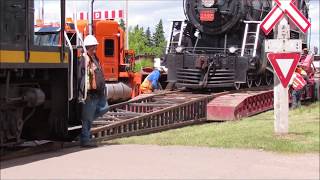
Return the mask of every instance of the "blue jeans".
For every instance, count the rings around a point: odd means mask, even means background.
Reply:
[[[301,106],[301,96],[302,90],[293,90],[292,93],[292,107],[290,108],[294,109],[297,108]]]
[[[106,98],[107,97],[101,96],[88,94],[88,96],[85,102],[82,106],[82,116],[81,114],[82,120],[82,129],[80,137],[80,142],[81,144],[85,144],[89,142],[91,138],[91,127],[93,120],[101,116],[107,112],[108,110],[108,104]]]

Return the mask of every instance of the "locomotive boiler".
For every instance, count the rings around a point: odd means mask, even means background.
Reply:
[[[269,13],[273,6],[273,0],[185,0],[183,6],[186,20],[181,21],[177,20],[172,22],[171,35],[167,45],[165,63],[168,68],[168,83],[174,84],[178,87],[185,87],[191,89],[211,89],[219,87],[231,87],[235,86],[238,89],[245,85],[249,87],[255,86],[259,86],[264,83],[270,85],[273,79],[273,71],[272,67],[268,65],[264,48],[264,40],[269,39],[274,37],[276,32],[271,32],[267,37],[260,29],[260,25],[265,16]],[[307,18],[308,16],[307,0],[296,0],[295,4]],[[291,25],[291,39],[303,39],[304,46],[306,46],[306,37]]]

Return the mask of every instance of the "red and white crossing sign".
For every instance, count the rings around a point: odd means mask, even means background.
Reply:
[[[102,15],[101,11],[97,11],[99,12],[94,12],[93,15],[93,19],[102,19],[102,16],[101,13]]]
[[[268,53],[268,55],[267,56],[269,61],[273,67],[276,73],[284,88],[288,88],[287,87],[294,72],[299,62],[301,56],[300,53]]]
[[[297,25],[302,32],[306,33],[309,28],[310,28],[311,24],[308,19],[304,16],[294,4],[295,0],[275,0],[276,4],[263,21],[261,25],[262,30],[264,31],[266,35],[268,35],[276,24],[278,23],[285,14]]]
[[[111,19],[122,19],[124,18],[124,14],[123,10],[106,10],[102,11],[94,11],[93,14],[93,18],[94,20]],[[80,12],[78,15],[79,19],[82,20],[87,20],[88,18],[88,12]]]

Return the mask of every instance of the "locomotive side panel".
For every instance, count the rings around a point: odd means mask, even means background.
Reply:
[[[30,139],[58,139],[65,138],[68,134],[67,130],[71,107],[68,100],[69,60],[69,56],[67,52],[62,57],[60,51],[61,47],[43,46],[34,44],[34,4],[33,0],[7,0],[5,1],[0,1],[0,17],[1,21],[0,30],[1,37],[0,42],[0,105],[0,145],[11,143],[19,143],[21,138]]]

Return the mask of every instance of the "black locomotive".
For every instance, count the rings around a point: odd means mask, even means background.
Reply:
[[[187,20],[183,21],[173,21],[170,41],[168,43],[165,62],[168,69],[168,80],[170,84],[176,84],[177,87],[185,87],[191,89],[211,89],[219,87],[231,87],[235,86],[238,89],[245,84],[250,87],[254,84],[259,87],[263,82],[270,85],[273,79],[273,69],[269,67],[264,49],[264,39],[273,38],[274,34],[272,31],[267,37],[260,30],[260,24],[263,19],[270,11],[273,5],[271,0],[184,0],[184,10]],[[295,3],[304,14],[308,17],[307,0],[297,0]],[[303,39],[306,46],[306,38],[298,31],[292,28],[291,33],[291,39]]]

